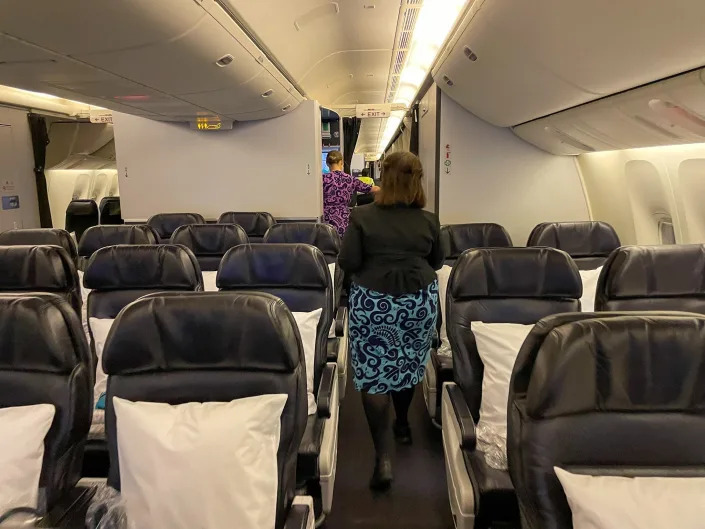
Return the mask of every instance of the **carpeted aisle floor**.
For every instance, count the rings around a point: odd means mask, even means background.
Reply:
[[[359,395],[350,379],[347,386],[346,396],[341,406],[338,465],[332,512],[325,524],[325,529],[454,529],[448,501],[441,434],[430,422],[426,410],[420,384],[417,388],[410,412],[410,419],[415,443],[410,447],[397,446],[394,470],[395,481],[390,492],[374,495],[367,486],[374,464],[373,448]]]

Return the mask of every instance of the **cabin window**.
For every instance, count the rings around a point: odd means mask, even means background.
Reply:
[[[661,244],[676,244],[676,240],[672,218],[668,217],[659,220],[658,225],[659,232],[659,236]]]

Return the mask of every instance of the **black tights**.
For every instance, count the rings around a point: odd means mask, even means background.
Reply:
[[[390,399],[394,404],[397,423],[401,425],[408,425],[408,411],[414,395],[414,388],[409,388],[391,393],[391,399],[389,394],[372,394],[362,391],[362,402],[372,437],[377,458],[389,457],[391,450],[391,430]]]

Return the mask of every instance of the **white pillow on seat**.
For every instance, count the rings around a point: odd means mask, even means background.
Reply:
[[[97,402],[101,395],[105,393],[107,388],[107,375],[104,373],[102,365],[102,354],[108,334],[115,319],[105,318],[104,319],[91,317],[89,321],[90,328],[92,332],[97,359],[94,390],[94,404]]]
[[[471,330],[475,338],[478,352],[484,365],[480,416],[477,427],[478,449],[486,453],[486,462],[494,468],[506,469],[507,412],[510,378],[519,350],[533,326],[522,324],[471,322]]]
[[[317,327],[322,314],[322,309],[318,309],[309,313],[296,312],[292,313],[297,324],[301,338],[305,356],[306,378],[307,382],[308,412],[309,415],[316,413],[317,407],[314,391],[314,377]]]
[[[436,272],[439,290],[439,300],[441,312],[441,324],[439,332],[439,337],[441,341],[441,347],[438,351],[443,354],[451,354],[450,346],[447,334],[446,321],[446,304],[447,288],[452,268],[450,265],[444,265]]]
[[[580,300],[581,302],[582,312],[593,312],[595,303],[596,292],[598,280],[602,269],[600,266],[599,268],[591,270],[581,270],[579,271],[583,287],[583,294]]]
[[[705,525],[705,478],[701,477],[641,477],[595,476],[575,474],[557,467],[553,467],[567,497],[572,513],[573,529],[702,529]]]
[[[329,272],[331,279],[332,288],[334,305],[335,305],[335,297],[336,293],[335,288],[335,276],[336,264],[331,262],[328,266]],[[335,319],[332,320],[331,326],[329,330],[328,338],[336,338],[335,329]]]
[[[21,507],[38,508],[39,483],[44,455],[44,440],[51,426],[55,413],[55,407],[49,403],[34,405],[4,408],[0,409],[0,481],[0,516],[12,509]]]
[[[219,290],[216,284],[217,271],[202,271],[202,275],[204,286],[204,292],[214,292]]]
[[[280,439],[281,415],[287,400],[286,394],[256,396],[225,402],[188,403],[175,406],[163,403],[135,402],[114,398],[113,402],[116,416],[121,492],[126,504],[127,517],[135,528],[164,529],[222,529],[226,527],[254,529],[273,529],[275,524],[278,483],[277,453]]]

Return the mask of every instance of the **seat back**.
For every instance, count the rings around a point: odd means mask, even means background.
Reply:
[[[58,499],[75,485],[80,477],[84,446],[91,422],[91,370],[90,357],[79,319],[74,309],[58,296],[51,294],[34,293],[18,295],[0,293],[0,336],[4,337],[0,351],[0,408],[52,403],[55,409],[54,419],[44,442],[45,447],[39,484],[40,492],[40,511],[44,507],[51,509]]]
[[[621,247],[611,255],[604,265],[597,287],[595,311],[645,310],[675,310],[695,312],[705,314],[705,245],[695,244],[689,245],[639,246]]]
[[[469,250],[461,254],[454,267],[449,280],[446,310],[448,316],[447,333],[453,352],[453,365],[455,382],[460,386],[475,421],[479,420],[479,416],[484,368],[469,322],[532,324],[549,315],[558,313],[579,311],[582,286],[577,267],[567,253],[550,248],[497,248]]]
[[[277,243],[306,244],[317,247],[323,254],[328,264],[337,262],[338,254],[340,253],[341,243],[340,237],[336,230],[331,225],[322,223],[284,223],[282,224],[275,224],[269,228],[264,237],[263,242],[268,243]]]
[[[67,253],[72,261],[77,262],[78,256],[76,244],[67,230],[43,228],[41,229],[18,229],[6,231],[0,233],[0,246],[9,246],[22,245],[27,246],[50,245],[62,247]]]
[[[220,290],[233,291],[255,291],[266,292],[282,299],[292,312],[311,312],[321,308],[322,312],[317,328],[315,357],[314,388],[317,393],[322,372],[327,360],[327,338],[334,316],[333,287],[328,267],[322,252],[313,246],[302,244],[261,244],[235,247],[228,251],[221,262],[217,278],[217,285]]]
[[[248,238],[243,228],[234,224],[193,224],[179,227],[172,235],[171,244],[183,245],[191,250],[197,258],[202,271],[217,271],[222,258],[230,248],[243,244],[248,244]]]
[[[84,231],[91,227],[99,224],[99,216],[98,207],[94,200],[86,199],[81,199],[79,200],[72,200],[69,204],[66,210],[65,221],[65,228],[69,233],[74,232],[77,241],[80,241]]]
[[[288,398],[281,417],[281,430],[277,456],[278,470],[277,529],[283,528],[286,512],[295,494],[297,453],[306,423],[306,380],[304,356],[295,320],[282,301],[264,293],[197,293],[180,295],[157,295],[142,299],[128,307],[115,321],[104,351],[103,365],[109,377],[106,417],[106,432],[111,461],[109,484],[120,489],[119,454],[113,396],[135,401],[161,402],[176,405],[189,402],[228,402],[235,399],[268,394],[286,394]]]
[[[146,225],[122,225],[108,226],[103,225],[92,227],[86,230],[81,238],[78,247],[78,254],[80,258],[81,268],[85,268],[90,257],[98,250],[109,246],[120,245],[151,245],[158,244],[158,237],[155,231],[150,227]]]
[[[154,215],[148,219],[147,224],[153,228],[157,233],[159,237],[159,242],[164,244],[168,243],[174,231],[181,226],[192,224],[205,224],[205,220],[202,215],[195,213],[162,213]]]
[[[124,224],[124,220],[122,219],[120,197],[111,196],[113,197],[104,197],[101,201],[99,207],[99,219],[101,225],[119,225]]]
[[[273,226],[276,222],[272,215],[266,212],[224,212],[218,220],[218,224],[238,224],[244,229],[248,236],[250,243],[261,243],[268,229]]]
[[[465,250],[476,248],[507,247],[512,247],[512,240],[505,228],[499,224],[491,223],[469,223],[467,224],[457,224],[445,225],[441,227],[441,240],[444,248],[446,259],[446,264],[452,265]]]
[[[76,268],[68,253],[61,246],[0,246],[0,292],[9,293],[44,292],[56,294],[63,298],[75,311],[77,315],[81,314],[82,301],[80,285]]]
[[[562,529],[572,527],[571,511],[553,466],[584,474],[631,476],[705,476],[705,370],[705,318],[693,313],[631,313],[573,314],[553,316],[538,323],[526,339],[515,365],[510,386],[507,445],[510,472],[520,503],[524,527],[531,529]]]
[[[527,246],[545,246],[559,249],[565,251],[574,259],[580,270],[594,269],[603,265],[610,253],[620,246],[620,241],[613,227],[606,222],[582,221],[580,222],[563,222],[543,223],[536,226],[532,231],[527,242]]]
[[[204,289],[201,274],[196,257],[185,247],[170,245],[118,245],[100,249],[93,254],[88,263],[84,276],[84,285],[92,291],[88,296],[88,318],[114,319],[126,305],[149,293],[165,291],[195,291]]]

